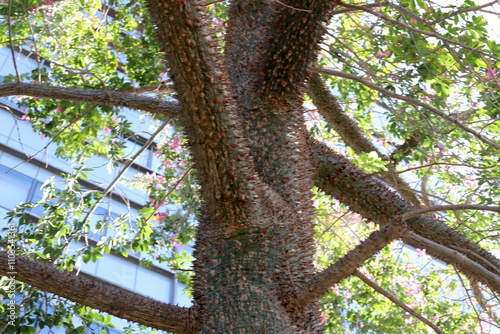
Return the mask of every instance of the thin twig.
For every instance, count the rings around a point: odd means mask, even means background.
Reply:
[[[348,79],[358,82],[387,96],[396,98],[406,102],[416,107],[417,106],[422,107],[441,117],[451,123],[456,125],[465,131],[468,132],[483,142],[496,149],[500,150],[500,145],[485,137],[475,130],[458,121],[458,120],[425,103],[413,98],[401,95],[379,86],[369,81],[355,75],[329,69],[325,69],[313,67],[313,71],[324,74],[331,75]]]
[[[473,273],[484,283],[490,286],[493,291],[500,292],[500,276],[495,274],[485,267],[492,267],[488,262],[484,262],[483,265],[470,259],[466,256],[459,252],[420,236],[412,232],[406,231],[403,236],[404,241],[422,249],[427,249],[430,253],[438,255],[440,259],[448,263],[457,265],[468,272]]]
[[[8,27],[9,41],[11,52],[13,64],[15,70],[17,81],[19,84],[21,82],[21,78],[18,69],[15,57],[15,53],[14,48],[12,41],[12,37],[11,20],[11,4],[12,0],[9,0],[8,5],[8,12],[7,23]]]
[[[430,321],[418,312],[405,304],[393,295],[371,280],[358,270],[357,269],[353,275],[357,277],[377,292],[381,294],[385,297],[391,301],[396,305],[404,310],[424,323],[433,329],[436,333],[440,334],[444,334],[439,328],[439,327]]]
[[[430,212],[443,211],[468,210],[482,210],[487,211],[500,212],[500,206],[486,206],[482,205],[464,204],[460,204],[456,205],[449,205],[435,206],[423,208],[411,211],[400,216],[404,220],[426,213]]]
[[[290,9],[297,11],[301,11],[309,13],[312,12],[311,10],[298,8],[294,7],[290,5],[288,5],[284,3],[279,0],[273,0],[276,2]]]
[[[482,9],[493,5],[500,2],[496,0],[485,4],[474,7],[464,8],[462,8],[456,11],[450,13],[439,19],[430,22],[431,25],[434,25],[451,17],[454,16],[464,13],[472,11],[478,11]]]
[[[103,195],[100,199],[96,201],[92,207],[87,213],[82,221],[82,224],[85,223],[94,212],[101,201],[101,199],[105,197],[116,185],[132,165],[147,148],[151,145],[154,140],[158,135],[165,127],[169,123],[169,119],[165,120],[151,136],[148,140],[133,157],[127,160],[123,165],[117,176],[114,179],[102,193]]]
[[[90,107],[77,117],[71,122],[60,130],[44,147],[39,150],[34,154],[27,159],[21,162],[8,170],[6,173],[8,173],[20,166],[31,161],[32,160],[39,154],[48,148],[48,146],[52,144],[56,138],[60,136],[63,132],[73,125],[84,116],[98,106],[95,103],[94,105]]]

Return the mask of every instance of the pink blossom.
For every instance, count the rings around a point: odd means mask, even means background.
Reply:
[[[465,177],[463,181],[464,181],[465,186],[468,188],[476,188],[478,186],[478,182],[475,179],[474,175],[470,174]]]
[[[161,220],[165,219],[163,218],[169,214],[166,212],[159,212],[155,213],[155,220],[159,221],[163,221]]]
[[[487,68],[487,77],[492,78],[496,77],[498,73],[496,69]]]
[[[27,122],[31,121],[30,117],[27,115],[22,115],[21,118],[21,120],[25,121],[29,121]]]
[[[391,51],[384,52],[378,51],[376,55],[376,57],[380,57],[378,58],[382,57],[387,56],[391,54]]]
[[[415,23],[418,22],[414,19],[410,19],[410,23]]]
[[[112,130],[112,129],[108,127],[107,126],[104,130],[105,133],[108,134],[113,131]]]
[[[384,147],[388,148],[389,146],[387,142],[387,139],[385,138],[378,138],[380,139],[375,140],[379,143]]]
[[[176,150],[174,149],[179,149],[180,147],[180,139],[179,137],[175,137],[172,141],[169,142],[169,145],[171,149]]]
[[[178,234],[174,234],[173,236],[168,238],[170,241],[171,239],[172,244],[174,248],[181,248],[185,246],[185,245],[178,243],[178,239],[179,235]]]
[[[47,137],[43,134],[40,134],[40,139],[43,140]]]
[[[418,257],[424,257],[428,254],[426,254],[426,249],[421,249],[417,248]]]
[[[57,113],[64,113],[65,109],[61,108],[62,107],[57,107],[56,110]]]

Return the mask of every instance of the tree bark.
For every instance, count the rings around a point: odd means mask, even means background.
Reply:
[[[325,145],[310,138],[308,143],[313,160],[315,175],[315,183],[321,190],[345,204],[352,210],[367,219],[381,225],[387,224],[392,218],[410,213],[416,209],[382,182],[368,175],[350,163],[345,158],[334,152]],[[410,230],[420,236],[446,247],[458,246],[471,252],[462,254],[471,260],[479,264],[492,273],[497,272],[500,268],[500,260],[492,254],[434,217],[424,214],[406,220]],[[438,252],[432,254],[438,258],[442,258],[446,262],[448,257]],[[486,283],[485,278],[478,277],[481,281]],[[474,272],[467,272],[474,277]]]
[[[340,259],[318,274],[309,282],[308,290],[299,297],[300,303],[307,304],[320,298],[335,284],[348,277],[354,274],[359,267],[367,260],[377,253],[388,244],[395,239],[401,237],[407,229],[401,218],[398,217],[394,220],[379,230],[374,232],[366,239]]]
[[[179,106],[175,103],[156,98],[128,93],[98,89],[86,89],[54,86],[25,83],[12,83],[10,84],[0,84],[0,97],[19,95],[64,100],[79,102],[86,102],[108,106],[125,107],[152,113],[157,114],[163,114],[169,117],[177,117],[180,110]]]
[[[398,191],[405,200],[418,207],[422,206],[418,198],[409,186],[396,172],[396,167],[392,161],[386,156],[380,153],[379,151],[365,135],[353,119],[346,115],[343,109],[324,83],[318,73],[314,73],[308,83],[308,94],[312,99],[319,112],[336,133],[340,135],[344,142],[358,154],[365,153],[376,152],[380,158],[388,163],[387,167],[390,173],[382,175],[384,180]]]
[[[58,270],[47,264],[16,255],[15,262],[11,263],[12,257],[8,251],[0,251],[0,274],[25,283],[47,292],[52,293],[70,300],[108,313],[112,315],[158,329],[181,334],[196,333],[196,312],[192,309],[167,304],[139,294],[107,282],[102,281],[84,274]]]

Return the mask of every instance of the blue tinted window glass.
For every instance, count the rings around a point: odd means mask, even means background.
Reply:
[[[0,206],[10,210],[19,204],[23,202],[27,202],[33,186],[34,180],[31,178],[14,170],[7,172],[10,170],[7,167],[0,165]]]

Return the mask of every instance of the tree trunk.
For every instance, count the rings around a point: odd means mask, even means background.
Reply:
[[[204,208],[197,235],[195,257],[194,300],[202,315],[201,332],[206,333],[320,333],[321,328],[317,302],[302,306],[295,300],[314,273],[312,257],[314,251],[311,196],[312,178],[311,167],[303,133],[302,104],[303,84],[307,76],[307,68],[314,58],[315,48],[321,37],[321,22],[325,19],[330,5],[328,1],[291,1],[288,7],[273,1],[257,3],[250,1],[234,1],[231,7],[224,59],[212,40],[205,5],[200,2],[149,1],[149,5],[171,68],[171,74],[184,112],[183,117],[204,199]]]

